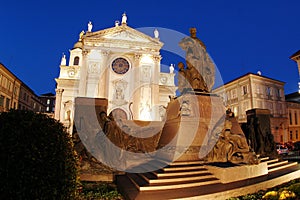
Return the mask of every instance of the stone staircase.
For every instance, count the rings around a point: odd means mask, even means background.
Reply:
[[[185,161],[187,162],[175,162],[159,170],[152,172],[134,174],[132,173],[127,173],[128,177],[135,186],[138,191],[150,191],[173,190],[200,186],[221,183],[218,179],[205,168],[202,161],[189,161],[191,162]]]
[[[296,168],[297,168],[298,164],[297,162],[290,162],[286,160],[284,160],[282,161],[277,158],[275,159],[271,159],[268,157],[263,157],[265,158],[261,158],[261,162],[267,162],[268,170],[268,174],[276,173],[286,171],[292,170]]]
[[[225,199],[233,196],[237,194],[241,195],[254,192],[260,188],[265,190],[266,185],[274,186],[290,180],[295,174],[300,175],[299,164],[295,162],[282,161],[278,159],[271,159],[267,157],[261,158],[261,162],[267,162],[268,174],[262,177],[254,177],[245,181],[244,180],[224,184],[207,169],[203,161],[185,161],[171,163],[161,169],[154,171],[143,173],[128,173],[117,177],[117,184],[121,193],[124,195],[125,199],[147,200],[148,199]],[[146,172],[148,167],[153,169],[153,166],[145,165],[143,167]]]

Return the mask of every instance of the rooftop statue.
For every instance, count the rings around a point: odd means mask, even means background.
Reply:
[[[83,36],[85,32],[82,30],[79,35],[79,41],[82,41]]]
[[[88,32],[92,32],[92,30],[93,26],[91,21],[89,21],[88,26]]]
[[[186,51],[186,57],[187,69],[179,69],[181,70],[185,70],[185,76],[189,83],[192,89],[207,92],[211,91],[214,84],[215,76],[215,66],[212,60],[206,51],[206,48],[204,44],[200,39],[196,37],[196,28],[190,28],[190,36],[182,39],[179,44],[182,49]]]

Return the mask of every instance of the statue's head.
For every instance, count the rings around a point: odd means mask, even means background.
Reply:
[[[184,64],[181,62],[178,63],[178,68],[181,70],[185,69],[184,68]]]
[[[196,37],[196,33],[197,31],[195,27],[193,27],[189,29],[190,33],[190,35],[193,39],[194,38]]]

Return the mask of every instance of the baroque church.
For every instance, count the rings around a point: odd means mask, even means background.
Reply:
[[[99,98],[104,98],[108,100],[108,114],[112,113],[117,118],[132,120],[159,121],[163,119],[165,111],[165,107],[169,101],[171,96],[175,96],[176,87],[174,81],[174,69],[171,65],[169,74],[161,72],[161,58],[160,51],[163,45],[159,38],[159,34],[158,30],[154,30],[154,37],[147,35],[132,28],[127,25],[127,17],[124,12],[121,23],[116,21],[114,27],[109,28],[97,31],[93,31],[93,24],[89,22],[87,31],[82,31],[79,35],[79,39],[70,51],[68,66],[65,54],[61,60],[59,77],[55,79],[57,83],[56,94],[55,118],[60,121],[66,126],[70,128],[73,126],[74,112],[75,107],[74,103],[76,97]]]

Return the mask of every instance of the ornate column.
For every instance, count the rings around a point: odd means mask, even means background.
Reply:
[[[63,94],[64,89],[56,89],[55,92],[56,90],[56,94],[55,109],[55,119],[60,120],[61,112],[62,96],[62,92]]]
[[[129,100],[133,103],[131,109],[132,107],[132,114],[133,119],[139,119],[140,101],[140,93],[141,88],[140,77],[140,62],[142,54],[137,53],[133,56],[133,60],[132,69],[134,74],[133,75],[133,87],[129,89],[133,90],[131,92],[131,100]]]
[[[86,87],[87,65],[87,58],[90,51],[85,49],[85,50],[82,51],[82,66],[80,68],[80,73],[79,88],[78,95],[81,96],[85,96],[86,91]]]
[[[107,63],[108,58],[110,54],[110,51],[107,51],[101,50],[101,58],[100,69],[99,86],[98,93],[99,97],[104,98],[108,98],[108,73],[109,67],[107,66],[111,66]]]

